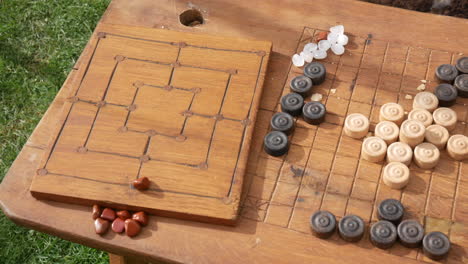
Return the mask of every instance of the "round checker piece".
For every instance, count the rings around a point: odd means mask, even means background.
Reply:
[[[395,123],[388,121],[382,121],[377,124],[374,132],[377,137],[381,138],[389,145],[397,141],[397,140],[399,136],[399,128]],[[431,117],[432,119],[432,114]]]
[[[439,101],[439,106],[442,107],[447,107],[451,106],[455,104],[458,93],[456,88],[450,84],[444,83],[445,84],[441,84],[436,87],[434,93],[437,97]]]
[[[458,75],[458,71],[456,67],[452,65],[448,64],[442,64],[437,68],[435,73],[437,78],[442,81],[451,83]]]
[[[317,125],[318,125],[323,122],[325,118],[326,110],[325,105],[319,102],[310,102],[306,103],[303,107],[303,117],[306,122],[310,124]]]
[[[360,139],[364,137],[368,134],[369,128],[369,122],[368,118],[363,115],[359,113],[352,113],[346,117],[344,127],[344,131],[347,136],[357,139]]]
[[[380,109],[379,116],[379,120],[380,122],[385,121],[390,121],[395,123],[399,126],[401,124],[404,118],[404,110],[402,106],[396,103],[387,103],[383,105],[382,105]]]
[[[468,57],[461,57],[463,58],[459,58],[456,63],[456,67],[460,73],[468,74]]]
[[[426,128],[422,122],[417,120],[405,120],[402,124],[400,128],[399,138],[401,143],[402,142],[407,144],[412,148],[424,141],[425,131]]]
[[[450,108],[443,107],[436,109],[433,113],[433,119],[435,124],[440,125],[444,127],[449,131],[451,131],[456,128],[457,120],[457,113],[453,110]]]
[[[416,94],[413,100],[413,109],[415,109],[419,108],[424,109],[432,113],[436,108],[437,110],[438,104],[439,104],[438,99],[433,93],[429,92],[418,92],[420,93]]]
[[[361,149],[361,157],[366,160],[372,162],[379,162],[384,160],[387,150],[387,145],[384,140],[378,137],[369,137],[365,139],[364,140]]]
[[[318,85],[322,83],[325,79],[326,75],[326,69],[324,65],[318,62],[314,62],[307,64],[304,69],[304,75],[308,77],[312,80],[313,85]]]
[[[270,124],[273,131],[278,131],[283,132],[287,135],[290,135],[294,129],[294,121],[293,117],[289,114],[284,112],[281,112],[274,114],[271,120]]]
[[[416,248],[420,246],[423,238],[424,236],[424,229],[422,225],[418,222],[414,220],[404,220],[398,225],[397,230],[398,237],[400,241],[400,243],[406,247],[411,248]]]
[[[413,109],[408,115],[408,120],[417,120],[423,123],[425,127],[427,127],[431,125],[433,121],[433,119],[432,114],[428,111],[424,109],[416,108],[418,109]]]
[[[377,222],[371,226],[370,231],[370,235],[371,243],[377,247],[382,249],[386,249],[391,247],[396,241],[397,237],[397,232],[396,228],[394,224],[388,221],[383,220]]]
[[[287,153],[289,146],[288,138],[286,134],[282,132],[278,131],[272,131],[267,134],[264,139],[264,148],[265,152],[272,156],[281,156]]]
[[[435,231],[436,232],[431,232],[425,235],[423,239],[423,251],[426,256],[434,260],[438,260],[442,259],[447,256],[448,253],[451,247],[450,242],[447,236],[441,232]]]
[[[291,80],[290,85],[291,91],[299,94],[303,96],[304,97],[309,95],[312,89],[313,84],[311,79],[310,78],[303,75],[299,75],[301,76],[297,76]]]
[[[316,211],[311,217],[310,222],[311,228],[314,234],[318,237],[323,238],[327,238],[331,236],[334,232],[336,228],[336,220],[335,216],[331,213],[327,211]]]
[[[430,143],[425,142],[416,146],[414,150],[414,161],[417,166],[423,169],[430,169],[434,168],[438,164],[440,157],[440,152],[438,148],[434,145]]]
[[[441,149],[445,148],[446,145],[449,138],[449,134],[448,130],[444,127],[439,125],[432,125],[426,128],[425,137],[425,141],[431,143],[437,147],[437,148]]]
[[[462,160],[468,158],[468,137],[460,134],[455,134],[457,135],[452,135],[449,139],[447,143],[447,151],[450,157],[454,158],[453,159],[461,161]]]
[[[302,112],[302,108],[304,104],[304,100],[302,96],[296,93],[291,93],[284,95],[281,99],[281,107],[282,111],[287,113],[293,116],[299,116]]]
[[[393,142],[387,149],[387,162],[400,162],[406,165],[407,166],[409,166],[413,157],[413,151],[409,145],[405,143],[401,142]]]
[[[383,174],[383,182],[388,186],[394,189],[401,189],[407,185],[409,181],[409,177],[410,173],[409,168],[404,164],[400,162],[390,162],[385,166]]]
[[[468,74],[462,74],[457,77],[454,82],[454,85],[458,92],[459,97],[468,98]]]
[[[404,214],[404,208],[402,204],[398,200],[392,199],[386,199],[380,203],[377,209],[378,213],[377,215],[379,220],[386,220],[391,222],[395,224],[398,224],[401,220]]]
[[[349,215],[345,216],[339,221],[338,228],[340,236],[346,241],[351,242],[356,242],[360,240],[363,236],[365,227],[364,221],[359,216],[353,215]]]

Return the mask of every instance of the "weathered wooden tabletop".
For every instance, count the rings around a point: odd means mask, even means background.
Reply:
[[[382,164],[371,164],[359,159],[360,142],[343,136],[342,123],[347,113],[360,112],[370,117],[372,123],[376,123],[379,106],[387,102],[400,102],[407,111],[412,107],[406,95],[415,95],[421,79],[428,80],[427,89],[432,90],[435,84],[433,73],[434,68],[441,63],[452,63],[459,57],[468,53],[468,20],[414,12],[353,1],[338,0],[332,1],[321,0],[313,1],[197,0],[188,2],[168,0],[114,0],[101,20],[100,24],[115,24],[204,33],[271,41],[273,46],[251,147],[244,187],[241,217],[236,227],[221,226],[154,216],[140,235],[133,239],[110,232],[102,237],[95,235],[89,207],[37,200],[30,195],[29,187],[65,100],[69,95],[69,85],[87,65],[86,58],[92,50],[88,44],[56,98],[14,163],[0,186],[0,205],[7,216],[19,224],[73,241],[121,255],[138,256],[148,260],[196,263],[303,263],[308,262],[339,263],[382,263],[430,261],[418,250],[409,250],[397,244],[391,250],[380,250],[371,245],[367,237],[357,244],[346,243],[335,236],[328,240],[319,240],[310,234],[308,222],[311,213],[319,208],[330,210],[340,217],[348,213],[358,214],[369,223],[375,220],[375,204],[388,197],[400,199],[408,210],[407,218],[416,218],[425,224],[426,230],[438,230],[448,234],[453,244],[449,257],[442,262],[455,263],[468,263],[468,161],[454,162],[444,153],[438,167],[433,170],[421,170],[411,166],[413,175],[409,186],[402,191],[391,190],[380,182]],[[330,56],[325,60],[329,78],[315,90],[321,93],[329,112],[326,122],[318,127],[308,125],[299,119],[293,136],[291,149],[287,157],[271,158],[262,152],[262,140],[269,127],[269,119],[277,109],[278,101],[282,94],[288,91],[288,81],[302,70],[291,66],[291,56],[313,37],[315,32],[343,23],[350,38],[346,53],[342,57]],[[458,114],[456,133],[468,134],[468,100],[459,100],[453,108]],[[200,10],[205,20],[204,25],[188,27],[179,24],[179,14],[190,8]]]

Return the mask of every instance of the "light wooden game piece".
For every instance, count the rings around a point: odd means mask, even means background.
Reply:
[[[433,93],[429,92],[421,92],[417,94],[416,95],[413,100],[413,109],[419,109],[417,108],[428,110],[429,112],[433,112],[438,106],[439,102],[438,99]]]
[[[379,162],[384,160],[386,153],[387,149],[387,145],[383,139],[373,136],[375,137],[369,137],[365,139],[362,145],[362,148],[361,155],[363,159],[373,162]]]
[[[430,126],[432,124],[433,120],[432,114],[428,111],[424,109],[418,108],[417,109],[413,109],[408,115],[408,120],[416,120],[421,121],[424,125],[426,127]]]
[[[395,123],[399,126],[403,120],[404,116],[404,110],[402,106],[396,103],[387,103],[383,105],[382,106],[380,110],[379,121],[390,121]]]
[[[405,120],[402,124],[400,128],[399,138],[401,142],[407,143],[410,147],[414,148],[414,147],[422,142],[423,142],[425,133],[425,127],[423,123],[419,121],[415,120]]]
[[[458,160],[462,160],[468,158],[468,137],[460,134],[456,134],[458,135],[452,135],[449,139],[447,145],[447,151],[448,153],[453,159]]]
[[[388,121],[382,121],[377,124],[374,131],[375,135],[376,136],[383,139],[387,144],[388,145],[394,142],[396,142],[399,136],[399,128],[395,123]]]
[[[409,177],[410,173],[409,168],[404,164],[400,162],[391,162],[385,166],[383,174],[383,182],[388,186],[394,189],[401,189],[407,185],[409,181]]]
[[[407,144],[402,142],[395,142],[391,144],[390,144],[387,149],[387,162],[399,162],[404,164],[407,166],[409,166],[411,162],[413,155],[413,151],[411,147]]]
[[[430,126],[426,128],[425,137],[425,141],[426,141],[433,144],[438,148],[440,149],[444,149],[446,145],[449,138],[449,134],[448,130],[444,127],[439,125],[430,125]]]
[[[417,166],[423,169],[429,169],[433,168],[438,164],[440,157],[440,152],[438,148],[434,145],[430,143],[424,142],[426,143],[422,143],[415,147],[414,152],[414,160]]]
[[[455,111],[449,108],[443,107],[436,109],[433,113],[433,115],[434,123],[440,125],[444,127],[449,131],[452,131],[456,126],[457,119],[457,115]]]
[[[346,135],[353,138],[360,139],[367,135],[367,134],[369,130],[369,122],[368,118],[361,114],[357,113],[354,113],[347,116],[345,122],[344,131]]]

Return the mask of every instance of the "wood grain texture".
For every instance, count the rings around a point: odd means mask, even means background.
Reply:
[[[217,1],[201,0],[188,2],[167,0],[156,1],[144,0],[139,1],[113,0],[100,24],[120,24],[231,36],[272,41],[273,46],[249,156],[243,194],[241,217],[236,227],[227,227],[152,216],[148,227],[135,240],[110,233],[103,237],[94,235],[89,207],[37,200],[30,196],[28,189],[48,139],[48,134],[64,101],[67,85],[63,88],[0,186],[0,204],[7,215],[17,223],[74,241],[122,255],[145,257],[150,260],[189,263],[393,263],[411,263],[430,262],[419,250],[407,249],[398,244],[389,250],[378,250],[370,244],[368,237],[356,244],[345,243],[335,235],[330,240],[320,240],[310,235],[309,218],[315,209],[325,208],[339,215],[350,213],[358,214],[368,223],[376,220],[375,203],[387,198],[400,199],[410,212],[407,217],[419,219],[425,226],[427,231],[439,230],[449,235],[454,247],[445,263],[466,263],[468,252],[466,235],[468,231],[468,162],[455,162],[443,153],[439,166],[432,170],[422,170],[411,166],[412,180],[402,192],[387,188],[381,181],[382,164],[371,163],[360,159],[360,148],[362,141],[343,136],[342,126],[346,113],[359,112],[371,118],[371,129],[377,123],[380,106],[387,102],[399,102],[409,111],[412,100],[405,100],[405,94],[414,94],[421,79],[428,78],[427,89],[431,91],[436,85],[432,73],[439,64],[454,61],[462,53],[467,54],[468,33],[463,30],[468,26],[467,20],[420,13],[346,0],[324,1]],[[351,38],[347,53],[341,57],[330,56],[325,63],[329,74],[326,82],[314,90],[324,95],[324,102],[330,110],[325,123],[317,127],[298,119],[290,151],[286,157],[274,158],[265,155],[262,150],[262,140],[269,127],[269,120],[277,109],[279,97],[288,91],[288,81],[302,71],[291,66],[290,57],[317,32],[337,23],[343,23]],[[177,14],[191,7],[201,10],[207,24],[193,28],[179,25]],[[459,115],[458,132],[468,135],[466,101],[460,101],[453,107]],[[76,78],[85,65],[81,60],[68,79]],[[73,227],[67,220],[57,221],[49,218],[50,213],[56,215],[56,219],[75,219]],[[88,55],[92,49],[92,41],[83,52]]]
[[[154,29],[107,25],[100,25],[91,40],[94,45],[83,75],[73,83],[55,132],[52,136],[30,189],[36,198],[88,205],[96,203],[115,208],[149,212],[157,215],[176,216],[206,221],[234,224],[238,216],[240,196],[250,143],[271,47],[270,42],[250,41]],[[143,192],[131,188],[130,182],[140,177],[147,177],[153,182],[149,189]]]

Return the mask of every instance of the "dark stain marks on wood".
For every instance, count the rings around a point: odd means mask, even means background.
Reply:
[[[368,37],[366,41],[366,45],[370,45],[372,41],[373,36],[370,32],[368,35]]]
[[[353,91],[353,90],[355,87],[357,77],[357,73],[354,79],[353,79],[349,87],[349,90],[352,91]]]
[[[296,167],[293,165],[292,166],[291,164],[290,169],[293,175],[293,178],[300,177],[302,176],[303,172],[304,172],[302,168]]]

